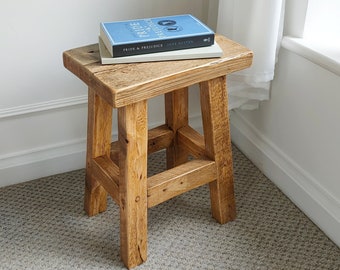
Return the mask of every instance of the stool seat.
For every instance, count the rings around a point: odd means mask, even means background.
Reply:
[[[88,121],[84,209],[90,217],[106,210],[108,193],[120,207],[120,255],[126,267],[132,268],[147,260],[147,209],[204,184],[209,184],[212,216],[221,224],[228,222],[236,217],[236,212],[233,183],[232,160],[226,82],[226,75],[251,66],[253,54],[250,50],[220,35],[216,35],[216,41],[223,50],[222,58],[197,59],[109,65],[101,65],[98,44],[89,45],[63,52],[64,66],[88,85]],[[203,130],[203,135],[199,133],[188,124],[188,87],[199,83]],[[153,129],[148,130],[147,111],[147,100],[163,94],[165,98],[165,123]],[[166,148],[167,170],[147,178],[147,155]],[[117,109],[118,141],[112,142],[112,109]]]
[[[216,41],[224,52],[221,58],[194,59],[188,60],[168,61],[124,64],[106,65],[101,65],[100,61],[98,44],[91,45],[67,51],[63,53],[64,66],[77,76],[91,88],[96,89],[96,93],[104,98],[112,107],[116,108],[150,98],[204,81],[231,73],[249,67],[252,61],[252,52],[248,49],[220,35],[216,35]]]

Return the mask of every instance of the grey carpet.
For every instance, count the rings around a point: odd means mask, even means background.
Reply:
[[[223,225],[218,224],[211,218],[208,187],[204,186],[173,199],[149,210],[148,219],[148,261],[136,269],[309,269],[340,269],[340,249],[333,243],[268,180],[258,169],[235,148],[233,148],[236,197],[238,214],[236,221]],[[119,215],[118,206],[109,199],[108,211],[90,219],[83,211],[83,192],[84,170],[78,170],[7,187],[0,188],[0,269],[124,269],[119,256]],[[164,153],[160,152],[149,157],[154,165],[149,168],[150,173],[164,169]]]

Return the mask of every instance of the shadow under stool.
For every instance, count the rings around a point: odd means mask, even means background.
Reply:
[[[228,105],[226,83],[226,75],[251,66],[253,54],[250,50],[220,35],[216,35],[216,41],[223,50],[223,56],[219,58],[107,65],[101,65],[98,44],[91,45],[69,50],[63,53],[64,66],[88,85],[88,123],[85,191],[85,210],[90,217],[106,210],[108,193],[120,207],[120,250],[121,258],[127,268],[132,268],[147,260],[147,209],[204,184],[209,184],[212,216],[222,224],[234,219],[236,215],[233,180],[231,143],[229,129]],[[199,89],[203,129],[203,135],[194,130],[188,123],[188,86],[199,83]],[[147,100],[163,94],[165,98],[165,124],[149,130],[147,118]],[[167,170],[147,178],[147,155],[166,148]],[[117,109],[118,141],[112,143],[112,117],[113,109]],[[189,154],[195,158],[188,160]]]

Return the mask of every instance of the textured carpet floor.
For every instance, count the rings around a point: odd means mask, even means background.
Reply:
[[[136,269],[288,269],[340,269],[340,249],[333,243],[267,179],[258,169],[235,148],[233,148],[234,158],[235,187],[238,215],[236,220],[224,225],[217,224],[211,217],[208,187],[204,186],[173,199],[149,210],[148,217],[148,261]],[[119,209],[110,198],[107,212],[88,219],[83,210],[83,196],[84,170],[78,170],[0,189],[0,269],[124,269],[119,256]],[[164,169],[164,153],[160,152],[150,157],[154,165],[148,169],[151,173]]]

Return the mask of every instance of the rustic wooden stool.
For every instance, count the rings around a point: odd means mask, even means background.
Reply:
[[[85,200],[85,210],[90,217],[106,210],[108,192],[120,207],[120,246],[121,258],[127,267],[131,268],[147,260],[147,209],[197,187],[209,183],[212,215],[218,222],[222,224],[234,219],[236,215],[233,184],[232,159],[227,102],[226,74],[250,67],[252,60],[252,51],[222,36],[217,35],[216,40],[225,53],[222,58],[188,60],[131,64],[101,65],[99,59],[98,45],[96,44],[70,50],[63,53],[64,66],[86,83],[89,87],[88,98],[88,131]],[[199,83],[204,136],[197,132],[188,124],[188,86]],[[165,124],[148,131],[147,114],[147,100],[161,94],[165,94]],[[168,170],[147,178],[147,154],[166,148]],[[118,141],[111,143],[112,108],[118,108]],[[189,154],[196,158],[188,161]]]

